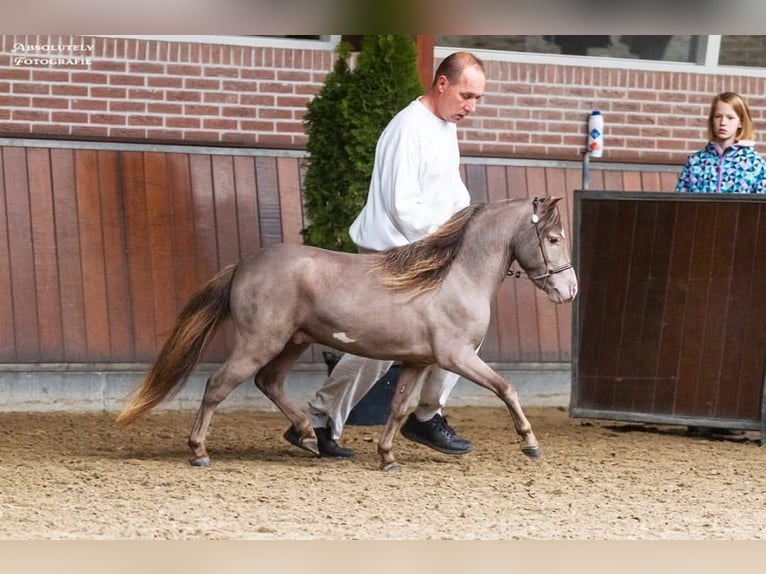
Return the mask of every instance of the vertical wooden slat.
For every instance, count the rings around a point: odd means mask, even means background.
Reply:
[[[641,180],[640,187],[641,191],[654,192],[661,191],[661,185],[660,174],[657,172],[641,172]]]
[[[646,350],[644,328],[644,324],[650,278],[646,276],[652,262],[652,248],[656,215],[652,205],[645,203],[637,203],[632,228],[624,229],[621,241],[625,246],[625,257],[628,258],[625,295],[625,304],[620,323],[621,339],[618,350],[616,376],[623,381],[615,395],[614,408],[631,412],[638,396],[648,394],[653,387],[651,379],[646,376],[646,364],[653,365],[651,357],[647,361],[644,355]]]
[[[215,222],[218,254],[217,269],[221,269],[227,265],[239,261],[239,238],[233,157],[212,156],[213,189],[215,206]]]
[[[488,331],[495,336],[494,346],[487,349],[487,358],[492,357],[492,360],[505,362],[518,361],[520,357],[519,344],[519,319],[515,310],[515,278],[507,278],[501,285],[492,304],[493,308],[493,316]],[[488,201],[493,202],[508,199],[508,191],[505,168],[501,166],[486,166],[486,173]]]
[[[751,418],[758,413],[751,408],[750,412],[741,412],[738,402],[741,387],[747,385],[749,381],[740,377],[743,354],[746,350],[744,337],[749,311],[753,304],[751,286],[757,275],[754,272],[756,251],[757,247],[755,241],[758,235],[758,210],[737,205],[736,226],[731,235],[737,238],[731,245],[733,252],[730,262],[726,267],[726,272],[729,277],[727,299],[720,304],[725,308],[725,323],[722,335],[722,353],[718,376],[720,383],[717,389],[716,398],[717,412],[719,416]],[[754,280],[742,280],[746,277]]]
[[[9,147],[3,149],[3,159],[6,182],[6,204],[11,284],[12,282],[13,324],[16,340],[16,359],[20,361],[38,361],[40,357],[40,342],[34,262],[34,258],[26,152],[25,148]]]
[[[276,170],[276,163],[274,158],[256,157],[256,176],[258,195],[259,219],[261,234],[261,244],[264,246],[283,241],[282,235],[281,216],[278,184]]]
[[[170,225],[172,232],[172,241],[173,263],[175,294],[175,314],[179,314],[194,291],[198,288],[195,240],[195,224],[193,215],[191,186],[189,168],[189,158],[187,154],[176,153],[167,155],[167,171],[170,206]]]
[[[689,231],[694,236],[694,244],[688,278],[688,293],[686,301],[686,313],[684,323],[684,334],[679,364],[679,375],[676,404],[680,408],[690,407],[690,411],[695,414],[712,414],[712,408],[704,403],[703,396],[700,392],[700,385],[704,355],[706,318],[704,313],[710,282],[710,278],[713,271],[711,254],[713,249],[714,236],[711,232],[715,226],[716,213],[712,203],[698,203],[695,210],[697,216],[693,221],[693,226]]]
[[[121,159],[122,185],[125,214],[125,224],[130,296],[133,303],[131,310],[134,329],[135,361],[152,361],[157,351],[157,330],[155,324],[155,303],[154,298],[150,248],[150,236],[147,212],[143,153],[139,152],[122,152]]]
[[[61,360],[73,362],[82,362],[87,360],[87,341],[85,319],[85,309],[79,231],[79,224],[75,186],[74,152],[70,150],[54,149],[50,151],[57,251],[58,259],[56,264],[59,271],[63,342],[64,348]]]
[[[13,291],[12,287],[10,249],[8,231],[8,214],[6,208],[6,200],[8,189],[13,188],[13,182],[9,182],[6,186],[5,159],[5,149],[0,147],[0,200],[0,249],[0,361],[11,362],[16,360],[16,342],[13,311]]]
[[[639,223],[636,230],[639,237],[642,229],[651,228],[651,245],[645,249],[652,251],[645,274],[646,294],[642,324],[641,338],[643,343],[643,351],[636,363],[636,371],[640,372],[645,382],[640,384],[642,388],[637,390],[631,407],[637,412],[646,412],[653,409],[659,389],[674,382],[660,378],[658,371],[665,307],[665,298],[672,247],[672,243],[666,238],[671,237],[675,218],[674,210],[665,208],[656,202],[639,205]]]
[[[570,200],[567,188],[567,174],[563,168],[547,168],[546,177],[548,192],[552,196],[561,198],[558,207],[564,232],[568,234],[567,238],[572,236],[567,232],[570,226]],[[571,304],[557,304],[547,301],[555,313],[557,329],[557,350],[556,361],[565,361],[571,359],[571,335],[572,325]]]
[[[277,158],[277,172],[280,202],[280,209],[282,220],[282,231],[283,241],[289,243],[303,243],[301,231],[303,227],[303,210],[300,185],[298,160],[293,158]]]
[[[698,392],[705,400],[698,399],[699,410],[712,415],[721,416],[715,399],[719,392],[720,374],[724,348],[727,307],[731,282],[737,280],[730,273],[735,243],[730,240],[735,236],[735,217],[738,210],[736,205],[729,203],[711,203],[714,224],[707,232],[712,238],[710,261],[711,273],[707,279],[707,290],[704,309],[705,321],[705,330],[700,334],[702,341],[702,354],[698,379]]]
[[[750,418],[757,419],[760,411],[759,406],[752,398],[759,395],[759,388],[766,375],[766,338],[766,298],[764,294],[766,290],[766,205],[760,204],[757,210],[757,233],[753,234],[752,239],[754,246],[752,273],[747,279],[739,278],[750,284],[750,293],[748,298],[747,317],[745,321],[744,344],[745,348],[752,351],[741,354],[740,381],[738,387],[737,410]]]
[[[677,183],[678,179],[678,174],[674,173],[666,172],[661,172],[660,177],[660,191],[664,191],[673,192]]]
[[[145,153],[143,158],[145,199],[147,224],[151,282],[153,294],[153,304],[155,316],[154,322],[156,331],[155,348],[160,348],[173,325],[176,317],[175,308],[174,269],[175,262],[174,258],[171,221],[171,202],[168,187],[168,179],[165,153]]]
[[[118,152],[108,150],[98,151],[98,168],[104,243],[106,293],[107,297],[109,334],[111,359],[115,361],[130,361],[134,355],[134,344],[135,336],[131,308],[131,301],[129,287],[127,248],[125,236],[125,216],[121,183],[121,177],[118,166]]]
[[[674,414],[678,384],[679,357],[683,343],[687,305],[687,283],[694,245],[693,228],[695,214],[687,205],[683,210],[677,205],[671,210],[674,214],[673,227],[664,235],[670,238],[671,249],[666,290],[663,296],[665,301],[662,318],[662,327],[657,368],[657,385],[655,392],[653,411],[659,413]]]
[[[528,279],[511,279],[514,283],[516,295],[515,300],[516,307],[515,312],[518,319],[520,360],[524,362],[535,362],[540,361],[540,350],[536,289]],[[530,192],[528,180],[528,170],[521,166],[508,166],[506,170],[508,186],[508,196],[514,198],[525,198],[530,199]]]
[[[218,259],[218,231],[216,225],[214,182],[212,158],[207,155],[192,155],[190,159],[190,167],[192,190],[192,202],[194,219],[197,259],[197,277],[199,286],[205,283],[219,270]],[[220,360],[225,354],[225,337],[220,331],[209,344],[205,354],[205,360]]]
[[[110,347],[109,324],[105,272],[105,263],[98,165],[98,156],[96,151],[78,150],[75,154],[75,173],[78,215],[80,226],[80,247],[82,267],[88,359],[92,361],[105,361],[110,359]]]
[[[238,156],[234,158],[235,181],[237,200],[237,211],[239,235],[240,259],[246,258],[252,255],[261,247],[260,228],[258,213],[258,193],[256,185],[255,160],[249,157]]]
[[[485,167],[487,166],[470,164],[465,166],[465,184],[469,192],[471,199],[471,203],[485,203],[489,201],[488,197],[486,176]]]
[[[591,189],[601,189],[609,191],[624,191],[624,182],[621,171],[605,170],[603,172],[603,187],[601,188],[591,187]]]
[[[628,191],[643,191],[642,184],[642,173],[635,171],[626,171],[628,170],[622,172],[623,178],[623,190]]]
[[[539,356],[533,360],[542,361],[559,361],[559,347],[558,324],[555,305],[550,302],[546,294],[535,287],[534,296],[536,301]],[[546,168],[538,167],[527,167],[528,198],[549,196],[547,174]]]
[[[40,342],[40,361],[60,360],[64,350],[57,258],[56,231],[53,203],[53,196],[49,150],[40,148],[27,150],[30,206],[36,287],[35,292],[37,299]]]

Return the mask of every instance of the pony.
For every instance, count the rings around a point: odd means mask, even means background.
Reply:
[[[210,465],[205,439],[215,409],[231,391],[248,378],[284,413],[297,430],[301,447],[318,455],[317,439],[307,414],[286,395],[283,385],[292,366],[313,342],[358,355],[401,362],[401,369],[388,420],[376,445],[383,470],[399,469],[393,453],[393,440],[404,419],[410,398],[422,371],[434,363],[494,392],[508,408],[524,454],[534,459],[541,454],[540,446],[521,407],[516,389],[481,359],[477,352],[489,325],[492,301],[502,281],[509,275],[525,275],[555,303],[571,301],[577,294],[577,281],[558,207],[559,198],[549,197],[472,204],[461,210],[432,234],[416,242],[379,253],[357,254],[333,251],[305,245],[281,243],[262,248],[251,257],[223,268],[196,292],[185,305],[151,367],[116,420],[119,425],[129,425],[178,391],[198,364],[208,341],[224,319],[232,319],[235,340],[226,361],[209,377],[188,441],[194,466]],[[510,269],[515,261],[522,270]]]

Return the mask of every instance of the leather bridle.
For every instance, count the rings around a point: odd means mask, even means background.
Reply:
[[[529,280],[535,280],[546,279],[553,275],[567,270],[573,268],[572,262],[568,262],[557,267],[551,268],[543,246],[543,240],[540,232],[539,225],[540,218],[538,214],[538,209],[540,201],[538,197],[533,198],[533,211],[531,220],[534,225],[539,247],[540,248],[546,272],[540,275],[530,276],[526,271],[520,270],[513,270],[510,266],[507,272],[507,276],[512,276],[519,279],[523,273]]]

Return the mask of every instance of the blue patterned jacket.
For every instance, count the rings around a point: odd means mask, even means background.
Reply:
[[[752,142],[740,141],[729,147],[722,154],[720,146],[710,141],[704,148],[690,155],[680,173],[676,188],[676,192],[715,193],[766,193],[766,161],[755,151]]]

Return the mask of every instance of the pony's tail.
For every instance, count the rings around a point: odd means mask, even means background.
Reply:
[[[121,425],[128,425],[165,400],[182,387],[199,362],[203,351],[208,341],[222,320],[230,315],[230,288],[237,265],[232,264],[220,271],[195,293],[181,312],[170,334],[146,376],[134,392],[130,402],[117,417],[116,422]]]

